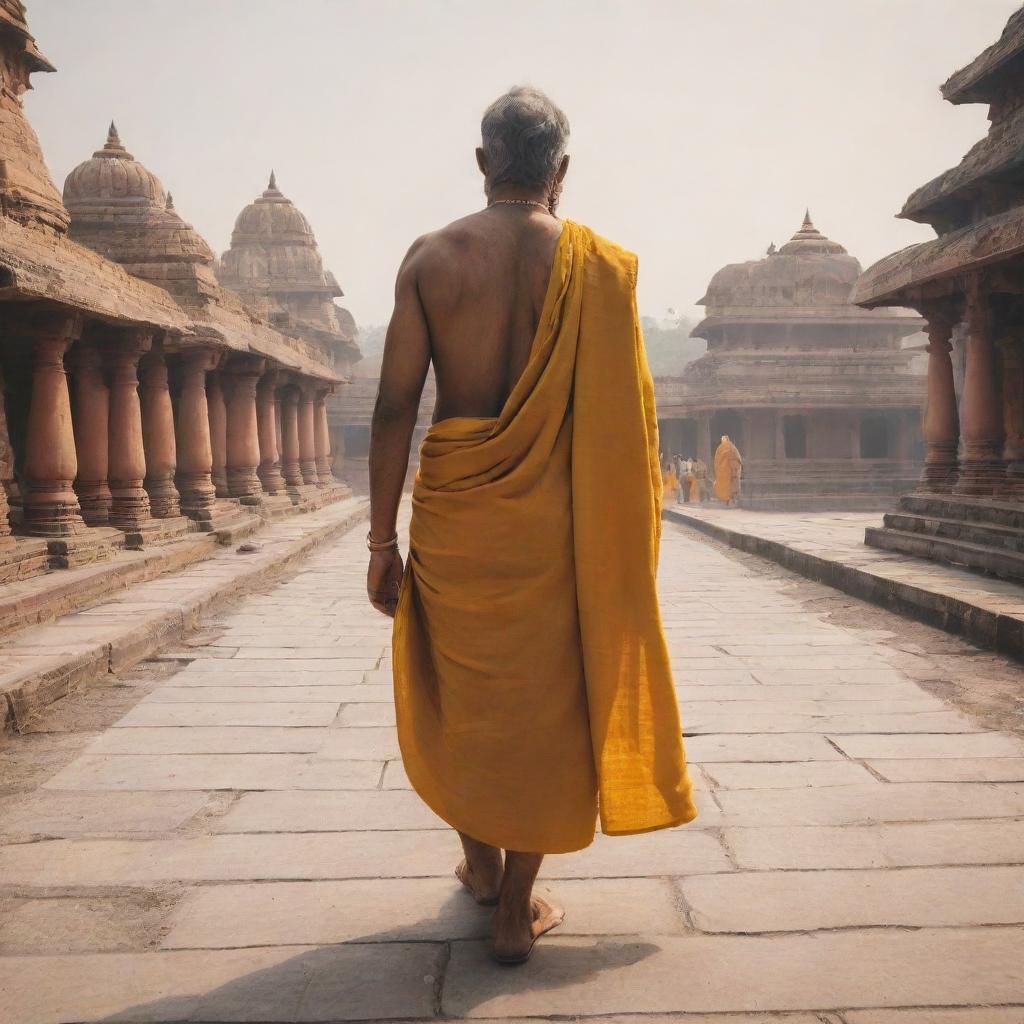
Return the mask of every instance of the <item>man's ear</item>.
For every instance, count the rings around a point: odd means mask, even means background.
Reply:
[[[485,151],[479,146],[475,151],[477,165],[481,173],[486,177],[488,172],[487,167]]]
[[[570,158],[569,154],[564,154],[556,173],[556,180],[559,184],[563,181],[569,168]]]

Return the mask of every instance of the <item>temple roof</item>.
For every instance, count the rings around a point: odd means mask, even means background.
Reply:
[[[121,143],[115,124],[111,121],[105,145],[90,158],[74,168],[66,178],[64,188],[64,201],[67,206],[92,200],[103,200],[108,202],[165,205],[166,199],[163,188],[158,178],[128,152]]]
[[[28,30],[24,3],[19,0],[0,0],[0,22],[4,23],[9,30],[13,30],[22,40],[27,68],[29,72],[52,72],[57,70],[38,49],[34,38]]]
[[[271,171],[268,185],[261,195],[241,211],[236,219],[231,241],[232,248],[253,244],[276,245],[295,245],[316,248],[316,243],[313,231],[307,219],[278,188],[275,173]]]
[[[860,263],[840,245],[828,239],[815,228],[808,214],[790,241],[759,260],[726,265],[713,276],[705,294],[697,303],[706,306],[709,318],[769,319],[790,318],[798,310],[808,313],[814,310],[824,317],[849,315],[849,295],[860,272]]]
[[[985,102],[992,102],[1003,88],[1007,76],[1019,77],[1021,69],[1018,65],[1024,53],[1024,7],[1011,15],[999,39],[985,50],[969,64],[952,75],[941,88],[942,95],[948,101],[955,104]]]

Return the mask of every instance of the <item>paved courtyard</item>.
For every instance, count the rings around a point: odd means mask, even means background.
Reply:
[[[222,614],[200,637],[96,691],[56,705],[33,734],[8,740],[0,752],[0,1017],[7,1024],[55,1022],[204,1022],[586,1017],[713,1024],[1022,1024],[1024,1020],[1024,743],[1012,734],[992,731],[936,694],[955,684],[955,659],[908,658],[897,644],[902,620],[878,611],[838,620],[802,596],[792,579],[666,525],[660,587],[702,815],[685,829],[597,842],[586,853],[547,859],[542,882],[568,906],[566,922],[521,969],[500,968],[489,961],[484,940],[489,918],[453,881],[458,842],[408,789],[395,738],[388,658],[389,624],[365,604],[362,527],[316,553],[294,577]]]

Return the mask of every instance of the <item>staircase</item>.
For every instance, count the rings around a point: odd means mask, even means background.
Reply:
[[[1002,501],[963,498],[933,494],[911,494],[901,498],[898,510],[884,515],[884,526],[867,528],[864,541],[872,547],[961,566],[1010,580],[1024,582],[1024,505]]]

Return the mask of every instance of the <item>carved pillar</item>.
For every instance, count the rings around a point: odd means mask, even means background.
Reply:
[[[314,442],[315,458],[318,482],[321,487],[326,487],[333,483],[331,457],[331,447],[326,405],[326,399],[333,389],[327,388],[317,388],[314,399]]]
[[[988,293],[977,275],[969,282],[966,300],[965,317],[967,328],[965,374],[961,405],[961,430],[963,442],[963,457],[955,490],[963,494],[987,495],[996,492],[1004,479],[1004,465],[1001,458],[1003,435],[1001,403],[997,385],[992,316]]]
[[[256,502],[263,493],[257,471],[260,464],[260,451],[256,399],[257,383],[264,372],[266,360],[259,358],[243,357],[234,360],[227,371],[230,382],[225,396],[227,407],[227,477],[229,495]]]
[[[226,471],[227,457],[227,414],[221,372],[216,372],[209,375],[207,385],[207,398],[212,460],[212,479],[215,486],[216,497],[229,497]]]
[[[83,519],[89,526],[104,526],[108,524],[112,498],[108,482],[109,412],[109,390],[104,376],[102,356],[95,344],[82,339],[73,346],[67,359],[72,369],[72,383],[74,394],[74,408],[73,423],[78,471],[75,486]]]
[[[131,331],[121,338],[111,340],[105,347],[110,383],[109,444],[109,484],[113,499],[109,519],[111,525],[127,531],[136,530],[151,519],[149,498],[143,484],[146,474],[146,463],[139,392],[138,368],[140,358],[151,347],[151,335],[141,331]]]
[[[179,494],[174,482],[177,461],[173,412],[168,383],[168,369],[162,344],[156,344],[140,363],[142,374],[141,402],[146,474],[144,485],[149,497],[151,513],[155,518],[179,517],[181,513]]]
[[[959,431],[959,418],[951,357],[952,343],[951,339],[956,320],[956,315],[947,309],[923,308],[922,313],[926,319],[925,332],[929,338],[928,351],[927,392],[921,431],[928,447],[918,490],[928,492],[950,492],[956,481],[958,465]]]
[[[279,460],[283,460],[283,437],[282,420],[283,416],[282,407],[282,401],[280,391],[275,392],[275,413],[276,443]],[[281,377],[279,373],[278,385],[280,385],[281,381]]]
[[[310,381],[301,381],[299,389],[298,420],[300,466],[304,483],[315,486],[318,482],[315,436],[314,384]]]
[[[217,366],[217,355],[212,349],[189,349],[182,353],[176,429],[177,461],[177,488],[180,494],[181,508],[184,514],[197,521],[208,521],[212,518],[216,500],[216,491],[212,476],[214,463],[207,392],[207,375]]]
[[[705,413],[700,413],[697,419],[697,457],[706,463],[710,470],[712,458],[710,431],[710,416]]]
[[[282,390],[282,443],[281,456],[282,474],[288,487],[291,492],[303,485],[303,476],[300,464],[300,449],[298,420],[299,388],[292,384]]]
[[[1024,339],[1018,332],[1002,334],[998,344],[1002,385],[1005,442],[1002,456],[1006,465],[1005,493],[1014,496],[1024,496]]]
[[[69,318],[57,326],[48,328],[34,338],[32,386],[25,446],[24,526],[27,533],[38,536],[59,537],[81,532],[85,528],[77,498],[72,486],[78,470],[67,377],[63,360],[65,351],[80,332],[80,320]]]
[[[2,365],[0,367],[0,543],[11,534],[10,509],[7,496],[7,489],[14,475],[14,456],[7,427],[5,401],[5,388]]]
[[[272,369],[267,371],[259,381],[256,394],[256,405],[260,458],[258,475],[264,490],[269,494],[284,494],[287,489],[281,471],[280,450],[278,446],[278,435],[276,390],[280,371]]]

